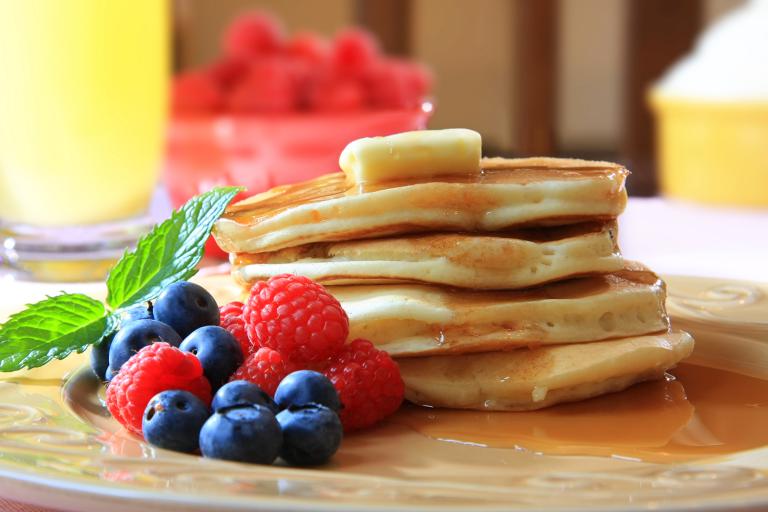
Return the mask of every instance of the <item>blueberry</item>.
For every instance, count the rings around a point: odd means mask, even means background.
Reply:
[[[298,406],[313,403],[321,404],[337,412],[341,408],[341,403],[337,391],[329,379],[320,373],[309,370],[300,370],[290,374],[281,381],[275,393],[275,401],[281,410],[293,405]]]
[[[277,419],[282,429],[283,435],[283,444],[280,454],[281,458],[291,465],[300,466],[311,466],[325,464],[337,451],[343,436],[343,427],[337,414],[329,408],[319,404],[310,404],[301,406],[292,406],[284,410],[277,415]]]
[[[214,411],[228,407],[239,405],[261,405],[267,407],[275,414],[278,412],[278,408],[273,399],[257,385],[251,382],[244,380],[235,380],[224,385],[218,390],[213,398],[212,407]]]
[[[90,363],[92,371],[100,380],[105,381],[107,380],[106,374],[109,366],[109,352],[111,344],[115,335],[114,331],[107,336],[103,337],[95,344],[91,347],[90,358]]]
[[[279,425],[273,413],[268,408],[258,405],[242,405],[233,407],[221,409],[210,417],[203,426],[199,439],[200,448],[203,455],[207,457],[235,461],[265,464],[271,464],[276,458],[282,445],[282,433]]]
[[[112,342],[109,352],[109,367],[106,373],[107,378],[111,379],[119,370],[125,362],[142,348],[155,342],[162,341],[178,347],[182,339],[171,327],[157,320],[144,319],[131,322],[117,332]]]
[[[178,390],[170,390],[159,393],[152,398],[146,407],[142,421],[142,431],[147,442],[160,448],[188,453],[194,453],[198,448],[200,430],[210,415],[208,407],[198,398],[190,392]]]
[[[154,319],[153,312],[153,305],[151,301],[148,301],[138,305],[133,306],[121,311],[118,313],[120,325],[121,327],[133,321],[145,319]]]
[[[212,389],[216,390],[226,383],[234,372],[242,363],[244,359],[239,342],[224,328],[217,326],[205,326],[195,330],[182,342],[179,349],[196,355],[202,366],[205,375],[211,385]]]
[[[170,325],[183,339],[199,327],[210,325],[219,325],[219,310],[215,300],[203,287],[193,283],[182,281],[170,285],[164,289],[155,301],[153,313],[156,319]]]
[[[109,363],[109,350],[114,337],[117,331],[114,331],[100,340],[91,347],[90,358],[91,367],[95,375],[102,380],[106,380],[106,374]],[[125,310],[119,314],[119,324],[118,329],[133,321],[143,319],[152,319],[152,305],[150,301],[145,304],[138,305]]]

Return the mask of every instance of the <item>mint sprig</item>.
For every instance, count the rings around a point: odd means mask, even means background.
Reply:
[[[81,352],[114,330],[119,319],[119,311],[154,298],[167,286],[175,282],[188,279],[195,274],[213,225],[233,198],[243,188],[237,187],[218,187],[191,199],[168,219],[156,226],[146,235],[140,239],[134,251],[127,251],[112,269],[107,279],[109,309],[100,301],[81,294],[63,294],[49,297],[10,317],[0,328],[0,373],[45,365],[54,358],[63,359],[73,352]]]
[[[101,302],[81,294],[62,294],[44,299],[11,316],[7,322],[0,326],[0,371],[7,372],[44,365],[53,359],[63,359],[73,352],[82,352],[90,345],[99,340],[110,327],[106,309]]]
[[[203,255],[204,246],[213,225],[236,194],[243,189],[236,187],[220,187],[193,198],[139,241],[134,251],[125,253],[109,274],[107,281],[108,292],[107,304],[114,309],[122,308],[152,299],[158,295],[163,288],[177,281],[189,279],[197,272],[196,267]]]

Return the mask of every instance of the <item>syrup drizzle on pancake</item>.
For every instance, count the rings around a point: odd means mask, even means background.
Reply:
[[[243,224],[252,224],[277,215],[296,206],[348,196],[354,196],[389,189],[434,182],[464,184],[476,184],[485,185],[510,183],[527,184],[535,182],[602,178],[614,181],[623,181],[627,174],[626,170],[618,166],[610,166],[602,167],[588,164],[583,167],[564,168],[528,166],[519,168],[500,167],[484,168],[480,174],[449,175],[437,178],[433,177],[362,184],[349,183],[343,173],[339,172],[327,174],[309,181],[276,187],[267,192],[242,201],[230,206],[222,217]]]

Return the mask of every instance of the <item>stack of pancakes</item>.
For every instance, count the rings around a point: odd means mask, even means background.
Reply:
[[[640,264],[623,261],[617,245],[616,219],[626,205],[625,169],[616,164],[563,159],[482,159],[480,173],[350,185],[342,173],[329,174],[308,182],[276,188],[231,206],[213,230],[220,246],[231,253],[233,277],[244,286],[283,273],[303,274],[323,284],[340,300],[350,319],[351,337],[366,337],[398,360],[409,400],[425,405],[496,410],[527,410],[616,391],[643,380],[658,378],[692,351],[693,341],[686,333],[669,331],[664,282]]]

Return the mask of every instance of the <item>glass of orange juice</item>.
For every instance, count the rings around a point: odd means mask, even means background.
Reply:
[[[78,280],[102,277],[117,257],[149,227],[147,209],[158,179],[164,136],[167,106],[169,7],[163,0],[26,0],[0,3],[0,261],[37,279]]]

